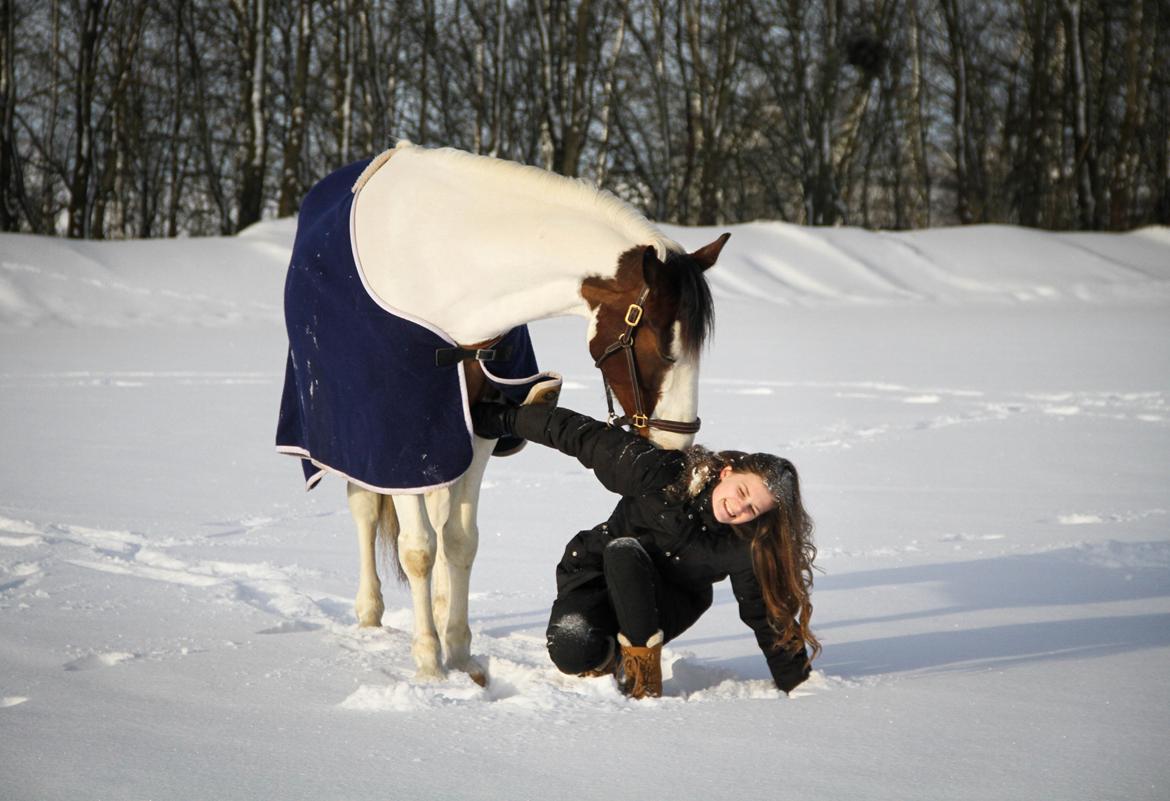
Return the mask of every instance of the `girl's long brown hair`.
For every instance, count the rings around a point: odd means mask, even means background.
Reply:
[[[713,453],[700,445],[687,449],[687,467],[682,476],[687,485],[679,489],[694,495],[724,467],[729,466],[736,472],[751,472],[761,477],[777,502],[774,509],[745,524],[731,526],[737,534],[750,542],[753,569],[762,591],[769,623],[776,635],[775,644],[794,652],[809,646],[814,660],[822,648],[809,626],[813,609],[810,598],[813,582],[813,566],[817,551],[813,539],[813,521],[802,505],[798,473],[789,460],[769,454],[728,451]]]

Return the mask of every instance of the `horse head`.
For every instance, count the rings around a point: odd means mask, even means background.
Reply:
[[[609,392],[615,395],[627,415],[619,420],[664,448],[683,448],[690,445],[698,428],[697,407],[699,355],[713,328],[713,301],[703,272],[713,266],[730,234],[724,234],[715,241],[691,253],[671,252],[663,262],[654,246],[639,246],[621,253],[616,274],[609,278],[591,277],[582,282],[581,293],[593,313],[587,344]]]

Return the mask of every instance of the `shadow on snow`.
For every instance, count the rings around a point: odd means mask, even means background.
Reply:
[[[890,614],[814,622],[815,630],[822,634],[824,650],[814,667],[845,678],[905,672],[936,672],[980,670],[1017,664],[1106,655],[1127,651],[1170,646],[1170,613],[1081,615],[1071,619],[956,628],[944,617],[993,610],[1089,605],[1170,598],[1170,542],[1122,543],[1110,542],[1037,554],[1006,556],[962,562],[891,568],[817,577],[815,593],[856,591],[874,588],[931,584],[931,590],[947,600],[943,605]],[[940,618],[935,631],[834,642],[834,628]],[[756,655],[706,663],[746,677],[763,676],[763,665]],[[694,641],[689,644],[732,639],[720,637]],[[717,603],[733,603],[728,595]]]

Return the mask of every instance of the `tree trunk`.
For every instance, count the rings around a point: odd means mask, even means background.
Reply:
[[[39,227],[37,217],[33,212],[27,197],[21,160],[17,147],[15,116],[17,101],[16,93],[15,66],[16,12],[12,0],[0,0],[0,34],[3,38],[0,50],[0,231],[15,231],[20,229],[22,217],[35,230]],[[52,90],[56,98],[56,86]]]
[[[610,60],[605,75],[605,81],[603,89],[603,103],[600,115],[601,128],[596,161],[596,185],[601,188],[605,185],[608,174],[608,152],[610,137],[610,119],[615,99],[617,80],[617,66],[624,42],[626,19],[624,14],[619,16],[618,25],[611,48]]]
[[[417,139],[419,144],[425,144],[428,140],[428,120],[430,93],[429,68],[432,44],[435,38],[434,32],[435,20],[434,4],[433,0],[423,0],[423,36],[419,93],[419,117]]]
[[[239,195],[239,206],[236,230],[241,230],[260,220],[264,196],[264,182],[267,158],[266,97],[266,65],[268,29],[266,0],[253,0],[254,5],[246,9],[239,5],[240,16],[248,22],[245,55],[250,65],[244,109],[247,120],[246,136],[243,145],[243,171]],[[233,0],[239,4],[245,0]]]
[[[507,27],[507,6],[504,0],[497,0],[496,14],[497,22],[497,36],[493,69],[493,86],[491,120],[491,140],[490,155],[497,158],[500,154],[502,143],[503,115],[503,84],[505,76],[505,35]]]
[[[339,149],[341,163],[348,163],[351,159],[355,73],[355,63],[357,48],[355,41],[354,3],[359,3],[363,0],[346,0],[342,5],[341,32],[342,76],[341,101],[338,110]]]
[[[1143,125],[1147,106],[1150,100],[1149,79],[1154,59],[1152,35],[1143,31],[1143,1],[1134,0],[1128,22],[1125,55],[1125,109],[1120,129],[1111,184],[1111,200],[1109,214],[1109,226],[1115,230],[1124,230],[1130,226],[1130,212],[1133,196],[1133,179],[1138,166],[1139,150],[1136,144],[1137,133]]]
[[[300,0],[298,5],[297,46],[288,135],[284,150],[281,177],[281,188],[278,207],[278,216],[285,217],[295,214],[299,206],[302,192],[300,171],[307,121],[305,108],[313,28],[313,0]]]
[[[106,0],[84,0],[78,47],[78,67],[75,81],[74,112],[74,145],[72,172],[69,185],[68,226],[67,230],[69,238],[85,238],[89,233],[90,212],[92,207],[91,182],[94,155],[93,142],[92,108],[100,46],[105,27],[107,9]]]
[[[1050,187],[1048,172],[1050,158],[1048,108],[1051,102],[1048,60],[1050,32],[1048,5],[1044,0],[1035,0],[1024,7],[1026,33],[1031,52],[1031,59],[1026,100],[1026,128],[1023,132],[1024,144],[1019,170],[1020,178],[1019,222],[1023,225],[1036,227],[1042,224],[1044,211],[1043,204]]]
[[[206,180],[208,193],[216,209],[220,235],[229,235],[233,229],[228,199],[221,179],[222,159],[215,149],[208,114],[210,103],[206,73],[203,66],[200,46],[196,38],[194,25],[186,25],[182,31],[192,72],[192,83],[195,95],[193,110],[195,116],[196,138],[202,162],[201,172]]]
[[[1077,191],[1079,215],[1082,228],[1091,229],[1098,227],[1096,204],[1096,144],[1090,140],[1088,113],[1089,100],[1084,59],[1080,0],[1062,0],[1066,32],[1065,41],[1072,98],[1074,142],[1075,151],[1074,172]]]
[[[954,96],[952,100],[952,122],[954,138],[953,156],[955,161],[956,199],[956,214],[962,224],[970,224],[973,220],[970,197],[972,192],[968,159],[968,93],[967,56],[962,17],[962,8],[957,0],[942,0],[950,48],[950,66],[954,83]]]
[[[166,237],[175,237],[178,233],[178,216],[183,185],[181,165],[186,161],[179,156],[184,148],[180,136],[183,126],[186,109],[184,102],[185,93],[182,89],[184,82],[182,55],[182,40],[185,23],[185,11],[188,0],[174,0],[175,24],[171,56],[172,71],[171,80],[175,88],[172,97],[173,109],[168,169],[168,196],[166,216]]]
[[[591,28],[593,5],[592,0],[581,0],[577,10],[572,65],[573,69],[572,86],[566,99],[568,104],[564,117],[564,130],[561,137],[560,173],[575,178],[579,172],[581,155],[585,142],[586,133],[590,120],[590,105],[587,99],[591,94],[592,78],[590,64],[594,47]]]
[[[130,99],[139,45],[148,10],[144,1],[138,4],[126,3],[107,29],[106,37],[112,63],[107,77],[110,81],[104,101],[104,108],[94,129],[93,141],[105,143],[100,152],[102,159],[99,165],[95,152],[94,167],[97,174],[97,184],[94,191],[87,236],[98,239],[106,238],[112,230],[115,236],[126,236],[126,226],[128,153],[131,142],[147,122],[135,117]]]
[[[927,98],[923,64],[924,34],[917,0],[910,0],[909,14],[911,29],[908,39],[911,49],[911,83],[908,107],[906,111],[914,172],[919,188],[919,198],[915,208],[921,210],[914,223],[929,227],[931,223],[931,180],[926,119]]]

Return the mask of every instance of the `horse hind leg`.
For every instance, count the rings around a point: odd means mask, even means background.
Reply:
[[[394,503],[400,528],[398,539],[398,557],[410,585],[412,600],[414,628],[411,653],[416,664],[416,680],[434,680],[445,675],[440,663],[439,641],[431,603],[431,578],[437,550],[437,535],[428,515],[426,499],[421,495],[405,495],[396,497]]]
[[[358,591],[355,600],[355,611],[360,627],[380,627],[384,610],[380,579],[377,572],[375,546],[378,534],[379,522],[383,515],[383,501],[391,503],[391,499],[349,483],[347,487],[347,497],[351,514],[356,526],[358,535],[360,566]]]
[[[471,568],[478,549],[479,536],[476,513],[483,474],[495,441],[476,438],[474,442],[474,453],[472,463],[468,470],[452,488],[449,515],[442,533],[440,548],[448,579],[445,625],[440,629],[448,668],[465,672],[478,684],[486,687],[487,671],[470,653],[471,637],[468,606]]]

